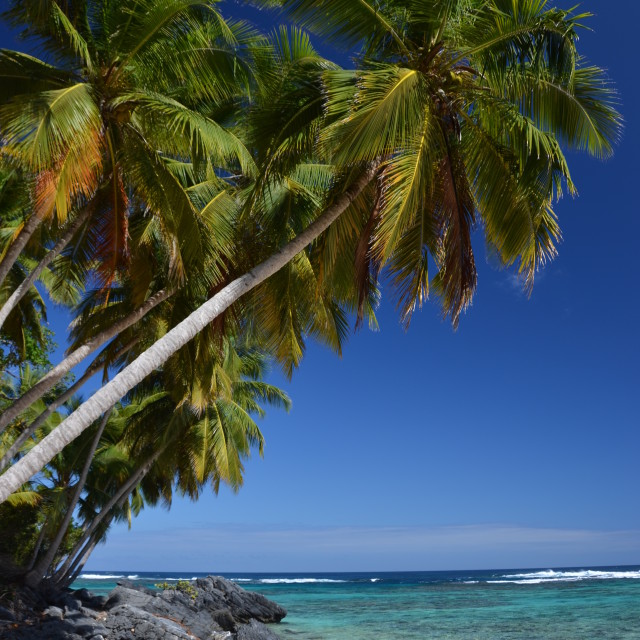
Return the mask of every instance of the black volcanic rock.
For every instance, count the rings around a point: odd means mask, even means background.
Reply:
[[[277,640],[278,636],[264,624],[280,622],[287,614],[283,608],[259,594],[246,591],[234,583],[223,578],[211,576],[190,583],[187,589],[153,590],[128,581],[121,581],[108,597],[95,596],[86,590],[50,594],[43,606],[30,617],[4,609],[0,618],[0,637],[7,640]]]

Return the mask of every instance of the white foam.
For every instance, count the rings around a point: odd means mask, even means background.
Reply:
[[[128,574],[127,579],[131,580],[135,580],[139,578],[138,574],[132,574],[134,575],[129,575]]]
[[[249,578],[232,578],[231,581],[236,582],[250,582],[253,580]]]
[[[514,574],[506,574],[499,580],[492,580],[487,582],[494,584],[503,584],[507,583],[516,584],[536,584],[556,582],[574,582],[586,580],[636,579],[640,579],[640,571],[609,571],[595,570],[561,571],[546,570],[537,572]]]
[[[92,574],[82,574],[78,577],[81,579],[91,580],[114,579],[119,579],[124,578],[124,575],[114,575]]]
[[[372,578],[371,577],[370,582],[375,582],[373,583],[380,581],[380,578]]]
[[[265,578],[258,581],[265,584],[294,584],[317,583],[343,583],[348,581],[342,580],[325,579],[303,578]]]
[[[183,577],[179,578],[164,578],[163,580],[167,582],[174,581],[194,581],[198,579],[197,577],[185,578],[187,577]]]
[[[471,580],[467,581],[463,581],[463,584],[478,584],[479,581],[475,580]]]

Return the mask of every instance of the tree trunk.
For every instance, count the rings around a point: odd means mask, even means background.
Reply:
[[[4,431],[11,421],[53,387],[61,378],[86,357],[111,339],[143,318],[147,313],[174,293],[176,289],[165,289],[152,296],[136,310],[123,319],[106,329],[67,356],[64,360],[51,370],[20,398],[7,408],[0,417],[0,434]]]
[[[98,364],[94,361],[87,369],[83,375],[70,387],[50,404],[16,439],[7,450],[0,460],[0,473],[2,473],[22,446],[36,431],[47,419],[50,415],[60,407],[80,389],[88,379],[92,377],[102,367],[102,363]],[[119,357],[133,347],[141,338],[136,337],[115,353],[115,358]]]
[[[27,586],[34,588],[40,583],[52,564],[56,554],[63,540],[73,516],[74,511],[84,488],[93,457],[113,409],[112,406],[104,415],[92,442],[80,476],[77,482],[75,489],[68,506],[67,511],[63,520],[54,539],[43,556],[26,576],[24,581]]]
[[[244,294],[263,282],[282,268],[324,231],[340,216],[374,178],[378,167],[374,166],[365,172],[342,194],[306,229],[284,247],[252,270],[230,283],[155,343],[83,404],[11,468],[0,477],[0,503],[42,468],[68,444],[81,434],[93,421],[169,358]]]
[[[49,252],[45,256],[26,279],[22,282],[5,303],[0,310],[0,329],[11,312],[17,305],[33,284],[40,275],[68,244],[81,226],[89,217],[90,211],[87,207],[81,214],[79,214],[63,235]]]
[[[61,577],[57,584],[63,588],[67,588],[72,584],[83,569],[91,554],[97,545],[99,541],[98,539],[93,539],[88,544],[83,554],[79,563],[71,575],[69,575],[69,572]]]
[[[110,512],[113,507],[126,498],[133,489],[146,475],[155,461],[162,454],[162,449],[155,452],[147,460],[121,487],[93,519],[63,564],[54,575],[54,579],[58,580],[59,576],[63,576],[68,573],[74,560],[80,553],[86,543],[99,525]]]
[[[33,214],[26,222],[14,242],[9,247],[4,257],[0,263],[0,286],[2,285],[7,275],[19,257],[22,251],[36,230],[43,220],[40,216]]]
[[[33,568],[35,564],[45,537],[46,529],[46,518],[45,521],[42,525],[37,541],[28,566],[27,567],[27,571],[29,571]]]

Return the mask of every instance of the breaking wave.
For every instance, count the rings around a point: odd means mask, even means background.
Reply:
[[[486,581],[491,584],[537,584],[555,582],[574,582],[586,580],[638,579],[640,579],[640,571],[622,571],[588,570],[564,571],[545,570],[536,572],[526,573],[507,574],[495,580]]]
[[[264,584],[295,584],[318,583],[343,583],[348,582],[347,580],[329,579],[303,578],[265,578],[255,581]]]

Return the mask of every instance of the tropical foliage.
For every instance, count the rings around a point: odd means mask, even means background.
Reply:
[[[563,192],[576,192],[564,153],[568,148],[600,157],[610,156],[620,128],[614,93],[602,71],[580,58],[577,35],[589,15],[551,7],[545,0],[254,0],[255,6],[278,8],[298,25],[262,36],[246,23],[223,19],[215,2],[191,0],[86,0],[76,3],[32,0],[11,2],[5,18],[39,43],[42,57],[0,49],[0,131],[0,326],[5,368],[0,423],[0,494],[4,510],[20,509],[25,525],[15,558],[33,584],[46,575],[60,585],[72,580],[113,521],[130,518],[146,504],[169,503],[175,490],[196,498],[205,484],[241,486],[243,458],[263,440],[253,419],[264,403],[288,406],[284,393],[262,382],[267,361],[277,362],[289,377],[300,363],[310,336],[341,352],[352,322],[374,326],[381,279],[396,299],[401,320],[408,325],[413,312],[433,291],[454,327],[472,301],[477,283],[473,240],[483,234],[488,252],[518,273],[529,291],[539,268],[555,256],[561,232],[553,206]],[[43,328],[46,298],[66,306],[73,315],[66,358],[47,368],[49,336]],[[318,55],[306,30],[355,56],[354,69],[344,69]],[[73,406],[73,395],[99,371],[105,384],[86,402]],[[83,374],[73,368],[92,356]]]

